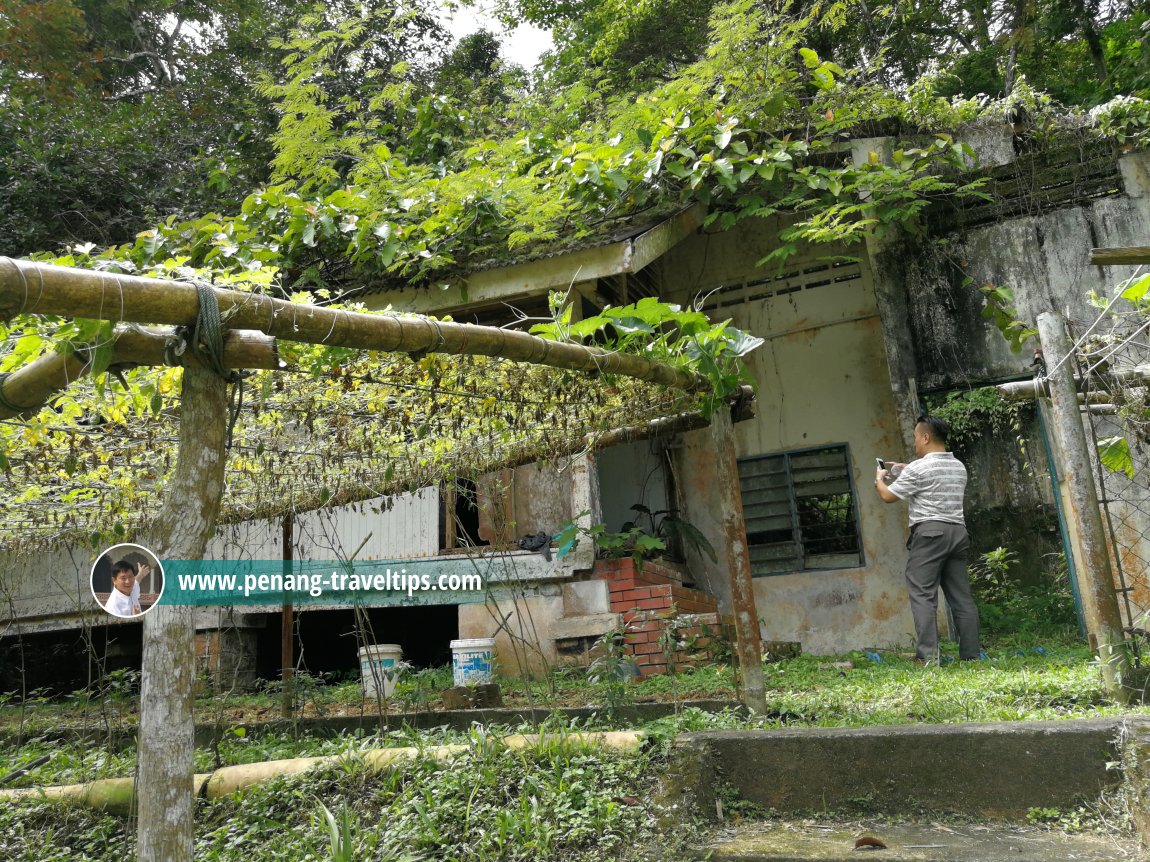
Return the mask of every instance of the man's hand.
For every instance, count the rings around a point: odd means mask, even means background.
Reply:
[[[140,582],[151,573],[152,567],[146,563],[140,563],[136,577],[136,581]]]
[[[886,469],[876,469],[875,487],[880,497],[883,501],[889,503],[896,502],[900,499],[890,491],[889,492],[887,479],[888,473]]]

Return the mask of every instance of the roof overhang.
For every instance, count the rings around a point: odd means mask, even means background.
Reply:
[[[381,291],[364,296],[363,301],[368,308],[392,307],[397,310],[426,314],[439,314],[481,310],[502,304],[512,304],[601,278],[639,271],[702,227],[707,208],[700,204],[693,204],[657,224],[623,239],[594,246],[576,249],[511,265],[477,271],[443,288],[406,288]]]

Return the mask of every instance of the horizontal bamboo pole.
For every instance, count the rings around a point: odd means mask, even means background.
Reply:
[[[213,288],[226,328],[253,329],[290,341],[390,352],[484,355],[572,370],[618,374],[683,390],[705,390],[709,385],[705,377],[644,358],[581,345],[550,341],[519,331],[409,317],[367,314],[292,303],[260,295]],[[0,258],[0,321],[22,313],[45,314],[147,324],[190,325],[196,320],[199,306],[197,287],[191,283],[124,275]]]
[[[212,773],[194,775],[194,794],[210,799],[220,799],[277,777],[302,773],[319,767],[354,761],[361,762],[369,772],[378,772],[423,755],[444,763],[469,749],[469,745],[453,744],[429,747],[424,749],[412,747],[370,750],[357,754],[288,759],[223,767]],[[118,778],[71,785],[7,789],[0,790],[0,801],[41,800],[90,808],[122,816],[129,816],[134,810],[134,778]],[[636,750],[642,745],[643,735],[637,731],[534,734],[514,734],[498,740],[510,749],[519,750],[548,745],[577,745],[598,746],[620,750]]]
[[[0,419],[29,415],[39,410],[51,397],[91,371],[92,351],[82,349],[65,353],[52,353],[41,357],[0,380]],[[165,365],[164,352],[172,330],[147,330],[134,326],[120,326],[113,331],[112,366]],[[247,330],[232,330],[225,333],[223,361],[226,366],[233,369],[246,368],[279,369],[283,367],[274,339],[259,332]],[[196,367],[201,363],[189,349],[179,357],[180,365]]]
[[[1090,263],[1097,266],[1150,264],[1150,247],[1116,247],[1114,248],[1093,248],[1091,252]]]
[[[1049,396],[1048,380],[1040,377],[1034,379],[1004,383],[996,386],[1001,396],[1007,401],[1033,401],[1040,395]],[[1109,372],[1108,376],[1120,382],[1138,385],[1146,381],[1150,381],[1150,365],[1139,365],[1132,368],[1121,369]],[[1081,394],[1082,388],[1082,381],[1075,376],[1074,382],[1076,388]]]

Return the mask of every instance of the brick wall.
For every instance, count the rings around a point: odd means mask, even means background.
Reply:
[[[645,562],[638,570],[631,559],[597,561],[594,575],[609,582],[610,610],[621,615],[626,633],[625,652],[636,664],[643,676],[668,672],[668,660],[673,661],[677,670],[712,661],[731,652],[729,645],[733,636],[733,618],[718,613],[716,599],[708,594],[682,586],[680,572],[659,562]],[[674,643],[666,641],[673,635]]]

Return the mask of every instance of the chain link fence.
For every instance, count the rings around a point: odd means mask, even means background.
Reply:
[[[1076,359],[1087,429],[1094,445],[1094,469],[1124,625],[1142,652],[1150,645],[1150,378],[1150,318],[1136,310],[1126,313],[1103,316],[1092,322],[1071,324],[1071,334],[1078,347]]]

